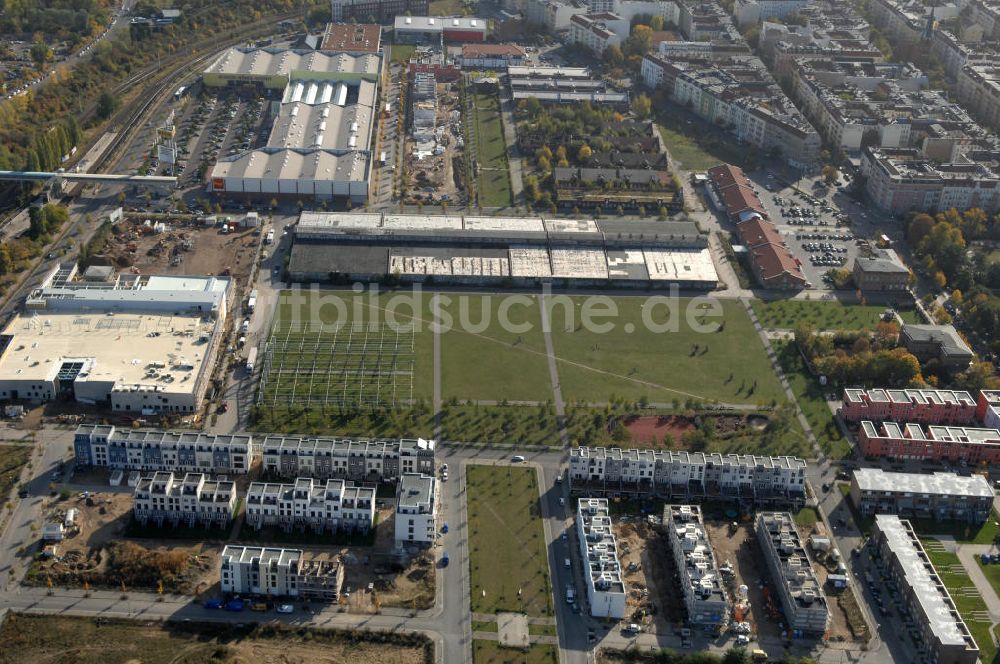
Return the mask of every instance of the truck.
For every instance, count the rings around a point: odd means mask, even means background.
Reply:
[[[255,308],[257,299],[258,293],[257,289],[252,289],[250,293],[247,302],[246,308],[248,313],[253,313]]]
[[[252,373],[254,371],[255,365],[257,358],[258,350],[256,346],[252,346],[248,352],[246,362],[246,368],[248,373]]]
[[[265,244],[272,244],[274,241],[274,231],[273,229],[269,229],[265,237]]]
[[[387,153],[386,151],[382,151],[380,155],[380,165],[385,166],[387,161]]]

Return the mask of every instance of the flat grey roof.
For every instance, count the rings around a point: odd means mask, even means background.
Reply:
[[[907,520],[903,522],[897,515],[875,515],[875,527],[884,533],[887,545],[902,567],[906,582],[913,590],[913,595],[921,607],[933,634],[945,645],[968,645],[974,642],[952,599]]]
[[[396,503],[400,506],[415,508],[429,507],[433,502],[434,477],[428,475],[413,473],[405,473],[400,477]]]
[[[384,246],[362,245],[337,245],[296,241],[292,246],[288,270],[293,273],[328,274],[332,272],[366,274],[384,274],[388,270],[390,247]]]
[[[947,472],[937,472],[930,474],[895,472],[887,472],[878,468],[859,468],[852,473],[860,489],[870,491],[884,491],[896,493],[908,493],[949,496],[986,497],[992,498],[994,494],[989,482],[980,475],[965,476]]]

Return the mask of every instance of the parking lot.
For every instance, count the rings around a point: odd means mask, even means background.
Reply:
[[[793,254],[800,262],[807,281],[816,289],[832,289],[833,281],[827,273],[832,270],[841,269],[850,270],[858,253],[861,241],[853,232],[849,215],[840,208],[841,201],[835,201],[836,187],[811,186],[809,190],[802,187],[782,186],[773,175],[768,173],[760,196],[763,205]],[[803,181],[808,185],[814,181]]]

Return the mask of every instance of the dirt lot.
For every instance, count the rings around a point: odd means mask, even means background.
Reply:
[[[830,641],[866,641],[868,637],[866,625],[852,593],[848,590],[833,590],[827,583],[828,574],[836,573],[837,562],[821,552],[809,551],[813,558],[813,566],[822,588],[826,592],[831,619],[827,635]],[[806,543],[812,534],[822,537],[828,537],[825,527],[820,521],[815,528],[798,528],[801,540]],[[855,615],[854,624],[859,633],[855,635],[848,618],[849,613]]]
[[[420,637],[401,635],[380,635],[380,642],[367,642],[352,633],[322,630],[299,630],[281,629],[269,625],[244,629],[193,623],[162,626],[151,622],[144,623],[76,618],[9,615],[0,629],[0,664],[31,662],[37,664],[197,664],[210,661],[220,664],[302,664],[351,662],[355,664],[419,664],[428,660],[428,647]]]
[[[626,614],[635,618],[629,622],[641,622],[645,631],[668,632],[678,627],[684,618],[683,604],[676,600],[677,592],[673,582],[673,574],[666,537],[653,525],[644,520],[627,521],[615,520],[614,531],[619,547],[619,557],[629,591]],[[639,617],[634,613],[641,610],[643,614]]]
[[[657,443],[664,444],[669,447],[674,447],[681,442],[681,436],[685,433],[694,429],[694,425],[689,419],[677,416],[665,416],[637,416],[626,419],[624,423],[631,437],[632,441],[644,444]]]
[[[126,488],[117,492],[95,492],[87,500],[78,494],[64,501],[57,497],[48,498],[44,506],[47,521],[62,521],[70,508],[77,508],[76,526],[66,531],[63,541],[57,543],[57,554],[49,559],[40,556],[29,570],[26,580],[28,584],[45,585],[50,577],[55,585],[80,588],[85,580],[93,586],[117,587],[124,576],[126,585],[146,590],[155,589],[159,579],[163,578],[165,589],[171,592],[194,593],[217,583],[219,547],[199,543],[165,540],[125,541],[122,536],[129,522],[132,502],[131,490]],[[162,566],[166,573],[152,573],[150,566]]]
[[[241,281],[249,275],[260,238],[250,229],[241,229],[237,232],[222,234],[218,228],[205,226],[192,219],[172,218],[168,221],[161,216],[138,213],[134,216],[127,216],[124,222],[115,226],[116,231],[106,246],[104,257],[111,260],[119,269],[135,269],[144,274],[189,275],[230,275]],[[148,219],[153,223],[163,220],[167,227],[163,232],[155,233],[144,223]]]

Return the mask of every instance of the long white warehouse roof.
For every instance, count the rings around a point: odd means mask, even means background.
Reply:
[[[227,50],[204,71],[205,74],[255,75],[260,76],[290,75],[295,71],[334,74],[358,74],[372,76],[378,76],[380,58],[374,54],[354,55],[343,53],[330,53],[312,50],[296,50],[276,48],[260,48],[238,47]]]
[[[212,171],[212,178],[230,178],[284,180],[345,181],[361,181],[365,179],[369,156],[366,152],[354,151],[339,154],[335,151],[270,148],[264,148],[218,161]]]

